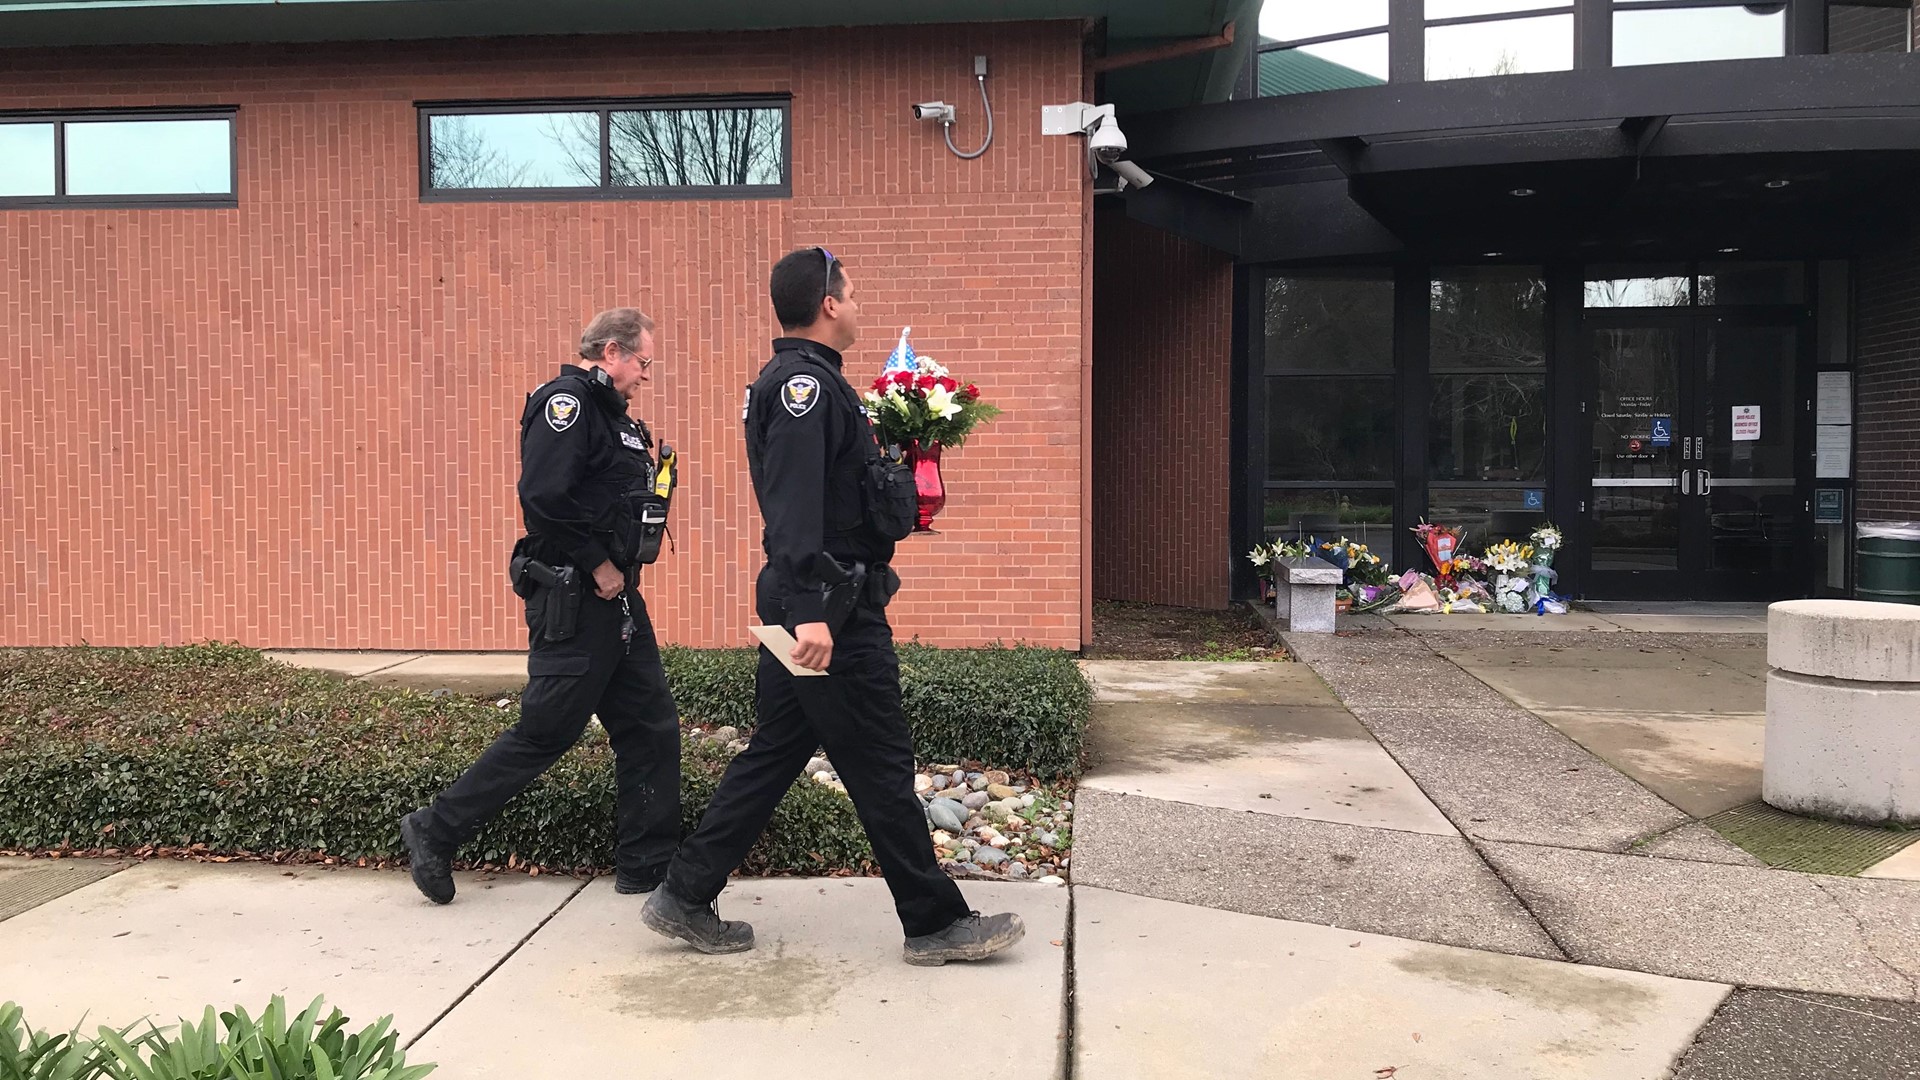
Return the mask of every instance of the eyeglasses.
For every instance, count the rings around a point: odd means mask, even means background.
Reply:
[[[815,247],[823,256],[825,260],[825,276],[823,284],[823,299],[831,293],[831,285],[833,270],[838,259],[827,249],[822,246]]]
[[[649,372],[654,360],[650,358],[643,357],[634,349],[617,340],[610,339],[604,344],[611,344],[622,351],[631,355],[640,362],[643,373]]]

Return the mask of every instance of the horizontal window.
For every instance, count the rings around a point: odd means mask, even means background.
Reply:
[[[787,195],[790,191],[788,108],[784,100],[726,102],[635,101],[510,105],[427,106],[422,108],[423,195],[438,199],[647,198]]]
[[[236,198],[232,113],[220,114],[96,114],[0,116],[0,205],[102,204],[172,206],[234,206]]]
[[[1623,3],[1614,13],[1613,63],[1616,67],[1781,56],[1785,54],[1785,3],[1635,9]]]

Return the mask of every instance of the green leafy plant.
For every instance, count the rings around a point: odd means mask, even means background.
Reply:
[[[81,1035],[77,1028],[72,1032],[54,1035],[33,1031],[27,1026],[22,1008],[10,1001],[0,1004],[0,1080],[82,1080],[100,1076],[111,1056],[105,1048]],[[128,1028],[117,1033],[124,1038]]]
[[[396,821],[454,780],[518,714],[493,703],[377,687],[273,663],[254,651],[226,645],[155,649],[0,650],[0,848],[138,851],[155,847],[190,848],[213,854],[381,860],[399,855]],[[1045,649],[944,650],[909,645],[900,647],[907,711],[923,758],[978,760],[1049,776],[1078,770],[1092,693],[1069,654]],[[484,829],[460,857],[478,862],[566,869],[605,867],[611,860],[614,795],[611,754],[604,732],[592,727],[578,746]],[[829,788],[797,779],[745,866],[750,873],[870,869],[872,854],[849,800]],[[751,727],[752,650],[668,653],[675,697],[702,711],[699,720]],[[688,738],[682,752],[682,806],[686,828],[696,823],[731,755],[711,742]]]

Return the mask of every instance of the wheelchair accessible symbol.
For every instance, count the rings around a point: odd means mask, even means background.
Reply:
[[[1652,417],[1651,422],[1651,432],[1649,442],[1652,447],[1666,447],[1671,445],[1671,426],[1669,417]]]

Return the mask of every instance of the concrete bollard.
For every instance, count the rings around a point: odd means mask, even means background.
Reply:
[[[1768,682],[1762,794],[1766,803],[1786,811],[1869,824],[1920,824],[1920,606],[1841,600],[1801,600],[1771,604],[1768,619]]]

